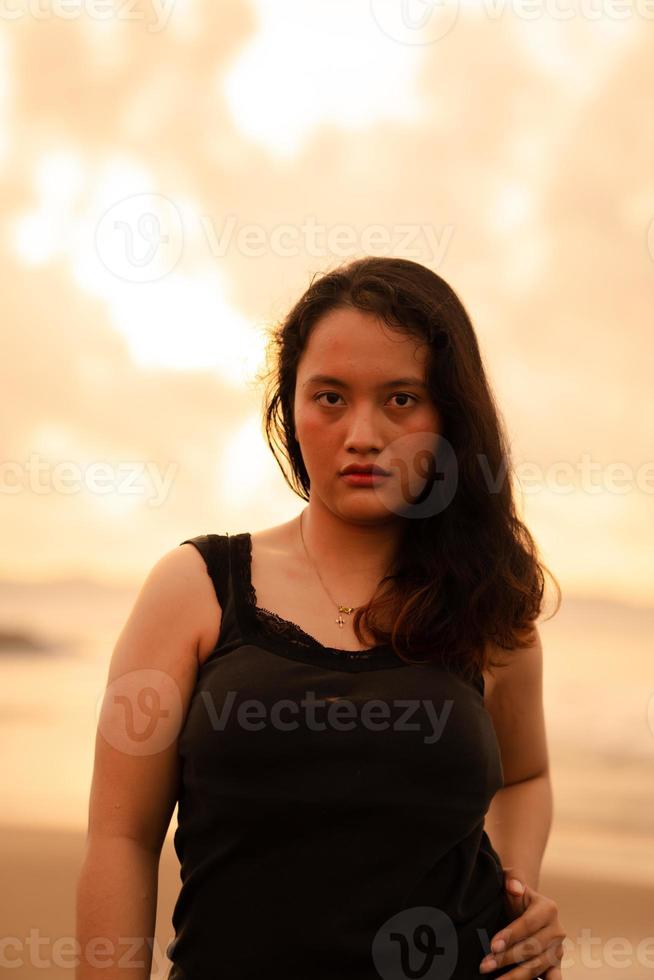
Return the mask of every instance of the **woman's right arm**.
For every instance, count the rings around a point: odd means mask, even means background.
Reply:
[[[76,883],[77,980],[149,980],[152,966],[160,967],[165,950],[154,950],[159,858],[178,795],[179,764],[176,745],[196,681],[199,649],[215,640],[220,624],[220,608],[203,560],[192,544],[171,549],[153,566],[114,647],[96,734],[94,768],[90,794],[85,857]]]

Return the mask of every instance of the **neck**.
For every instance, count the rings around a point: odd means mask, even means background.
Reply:
[[[404,529],[402,520],[393,514],[388,521],[343,518],[322,507],[310,504],[302,512],[301,531],[300,535],[300,515],[293,522],[298,547],[306,559],[302,542],[302,536],[310,559],[333,592],[347,595],[348,590],[355,594],[371,592],[384,575],[388,574],[400,544]]]

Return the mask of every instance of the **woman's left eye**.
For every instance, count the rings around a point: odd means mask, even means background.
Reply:
[[[398,397],[403,398],[408,398],[416,403],[420,400],[417,397],[409,393],[401,392],[396,392],[390,397],[396,398]],[[326,395],[330,395],[340,397],[337,392],[328,392],[319,393],[314,396],[314,400],[318,401],[322,397]],[[333,401],[328,404],[333,405]],[[407,406],[402,405],[401,408],[405,407]]]
[[[411,398],[415,402],[419,401],[418,400],[415,395],[410,395],[408,391],[396,391],[394,395],[391,395],[391,398]]]
[[[398,392],[399,393],[395,393],[392,397],[408,398],[413,400],[414,402],[418,401],[417,397],[412,395],[408,393]]]

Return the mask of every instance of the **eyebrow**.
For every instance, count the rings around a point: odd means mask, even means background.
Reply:
[[[377,386],[381,389],[404,385],[405,386],[413,386],[426,389],[427,385],[421,378],[408,376],[383,382]],[[347,390],[351,387],[344,381],[335,377],[324,374],[317,374],[312,376],[303,384],[307,385],[311,383],[321,383],[330,384]]]

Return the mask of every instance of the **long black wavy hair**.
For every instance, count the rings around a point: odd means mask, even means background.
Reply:
[[[516,513],[508,438],[484,368],[474,328],[464,306],[446,281],[427,267],[405,258],[371,256],[356,259],[313,277],[307,289],[281,321],[270,327],[265,369],[256,376],[264,388],[263,421],[266,440],[291,490],[308,502],[310,482],[295,433],[293,411],[298,364],[313,327],[327,311],[347,307],[374,314],[391,327],[412,335],[430,346],[426,378],[430,394],[442,416],[442,433],[455,454],[458,471],[456,492],[447,506],[428,516],[408,519],[392,572],[383,578],[370,601],[356,610],[353,620],[354,633],[363,644],[362,622],[378,643],[390,643],[398,656],[409,663],[434,662],[469,675],[503,663],[493,655],[527,646],[534,641],[534,627],[543,607],[545,572],[552,578],[558,595],[555,613],[562,602],[559,584],[541,560],[533,537]],[[498,485],[489,490],[488,474],[504,474]]]

